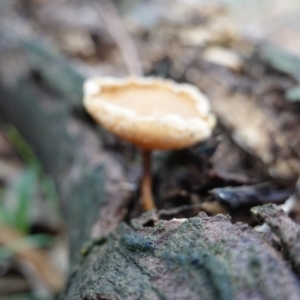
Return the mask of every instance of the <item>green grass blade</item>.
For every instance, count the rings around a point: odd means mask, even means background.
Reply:
[[[15,227],[19,230],[23,232],[28,232],[30,225],[30,211],[32,207],[32,200],[34,196],[34,193],[36,189],[38,181],[38,172],[35,167],[29,166],[24,172],[21,177],[17,185],[16,195],[17,199],[17,203],[16,208],[14,213],[15,219]]]

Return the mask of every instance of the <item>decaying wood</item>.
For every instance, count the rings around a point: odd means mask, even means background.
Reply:
[[[232,225],[229,218],[221,215],[209,217],[202,212],[199,216],[188,219],[174,219],[170,221],[158,221],[155,215],[147,218],[131,220],[131,225],[121,224],[109,237],[106,241],[103,240],[92,248],[87,256],[82,259],[80,272],[75,272],[66,292],[71,299],[227,299],[298,299],[300,290],[296,279],[286,263],[282,261],[279,255],[256,233],[248,225],[240,224]]]
[[[259,207],[252,208],[253,214],[257,217],[260,222],[266,222],[266,224],[270,226],[271,230],[279,237],[283,250],[288,260],[290,260],[298,274],[300,273],[300,259],[299,255],[300,251],[300,226],[293,222],[284,211],[282,211],[277,205],[269,204]]]

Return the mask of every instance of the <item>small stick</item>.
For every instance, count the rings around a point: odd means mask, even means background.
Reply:
[[[154,209],[155,207],[154,201],[152,193],[152,185],[151,164],[151,151],[149,150],[142,150],[143,164],[143,168],[144,166],[142,181],[141,186],[142,206],[142,207],[144,211],[148,211]]]
[[[119,13],[117,8],[112,0],[99,0],[99,6],[97,8],[101,15],[103,19],[108,31],[116,43],[122,55],[128,70],[131,75],[143,76],[143,73],[141,63],[139,57],[138,52],[132,40],[130,35],[127,31]]]

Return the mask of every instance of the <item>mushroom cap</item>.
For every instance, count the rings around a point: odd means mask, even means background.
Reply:
[[[207,97],[200,92],[197,88],[189,84],[178,84],[173,81],[151,77],[131,77],[122,79],[118,78],[105,77],[88,79],[84,85],[84,105],[86,109],[94,119],[109,131],[123,139],[134,144],[139,147],[146,150],[159,149],[163,150],[184,148],[206,139],[210,136],[215,125],[215,116],[210,113],[210,105]]]

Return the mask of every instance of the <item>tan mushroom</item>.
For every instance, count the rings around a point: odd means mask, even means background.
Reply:
[[[172,149],[179,149],[191,146],[209,137],[215,125],[215,117],[210,112],[209,100],[194,86],[187,84],[178,84],[173,81],[149,77],[145,78],[130,77],[123,79],[106,77],[102,78],[88,79],[84,86],[84,106],[94,119],[110,132],[127,141],[132,143],[141,149],[143,154],[144,172],[141,188],[143,210],[149,210],[155,208],[151,190],[151,151],[155,149],[165,150]]]

